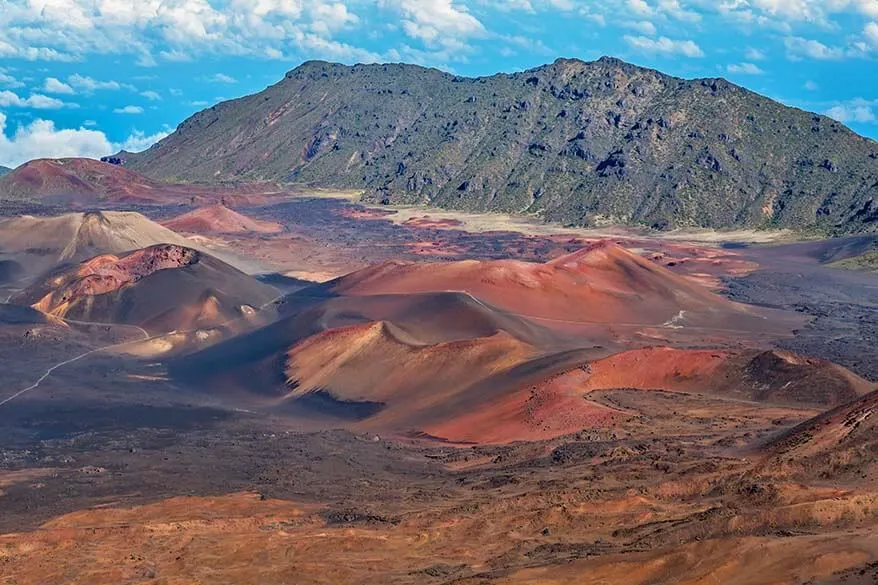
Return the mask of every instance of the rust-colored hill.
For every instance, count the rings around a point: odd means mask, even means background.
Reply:
[[[47,197],[62,196],[84,201],[98,201],[109,199],[120,201],[152,200],[161,192],[162,184],[119,166],[92,159],[80,158],[66,159],[38,159],[30,161],[20,166],[0,179],[0,198],[13,199],[42,199]]]
[[[200,251],[173,244],[161,244],[119,255],[100,255],[70,267],[57,270],[12,298],[13,303],[32,306],[46,314],[76,321],[132,324],[156,332],[220,326],[230,321],[255,315],[261,307],[278,296],[275,289]]]
[[[279,190],[275,184],[226,185],[221,187],[166,183],[153,180],[121,166],[86,158],[64,158],[60,159],[37,159],[27,162],[0,178],[0,199],[19,200],[46,200],[77,204],[91,205],[106,203],[173,204],[199,202],[215,202],[224,197],[242,201],[259,200],[265,196],[277,194]]]
[[[617,326],[663,326],[671,328],[700,327],[739,330],[763,328],[768,324],[759,310],[732,302],[616,244],[604,242],[544,264],[512,260],[423,263],[393,262],[362,270],[327,283],[334,293],[348,295],[403,294],[434,291],[462,291],[502,309],[553,326],[599,323]]]
[[[845,368],[824,360],[806,357],[782,350],[736,349],[685,350],[665,347],[652,347],[622,352],[589,364],[586,372],[576,371],[572,375],[580,379],[580,388],[586,392],[606,389],[627,388],[701,393],[741,400],[779,404],[808,405],[831,407],[848,402],[873,390],[875,384],[861,378]]]
[[[853,401],[835,408],[801,424],[769,443],[763,451],[769,458],[763,468],[768,474],[792,468],[807,476],[822,478],[847,478],[866,479],[872,482],[878,481],[878,391],[874,391]]]
[[[220,233],[263,233],[268,234],[283,231],[283,227],[278,223],[255,220],[231,209],[220,203],[198,208],[186,213],[162,222],[165,227],[180,232],[201,234]]]

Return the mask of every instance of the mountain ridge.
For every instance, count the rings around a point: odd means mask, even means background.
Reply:
[[[662,229],[678,227],[737,227],[813,229],[836,233],[877,231],[878,223],[878,144],[826,117],[783,105],[720,78],[685,80],[609,57],[590,62],[565,59],[525,71],[470,78],[407,64],[344,65],[309,60],[260,93],[217,104],[188,118],[169,136],[145,152],[127,156],[130,167],[156,179],[198,182],[267,180],[317,187],[363,189],[366,201],[391,204],[424,204],[465,211],[492,211],[536,215],[548,221],[572,225],[637,224]]]

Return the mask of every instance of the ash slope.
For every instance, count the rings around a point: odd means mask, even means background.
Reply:
[[[74,264],[101,254],[119,254],[159,244],[170,244],[201,249],[198,244],[156,223],[137,212],[94,211],[82,213],[72,213],[51,217],[24,216],[0,219],[0,284],[7,282],[41,275],[60,266]],[[236,258],[222,258],[237,263]]]
[[[177,245],[162,244],[120,255],[101,255],[68,268],[59,269],[11,299],[13,303],[32,306],[46,314],[78,321],[128,324],[148,328],[151,332],[188,330],[196,327],[218,327],[234,320],[255,316],[263,306],[277,297],[277,290],[204,253]]]
[[[594,62],[563,60],[525,72],[470,79],[410,65],[342,65],[311,61],[289,72],[282,81],[257,94],[216,105],[185,120],[174,133],[146,152],[127,156],[132,169],[163,180],[275,180],[324,187],[366,189],[367,199],[392,203],[423,203],[451,209],[539,214],[550,221],[581,225],[610,221],[665,227],[680,226],[727,227],[731,226],[811,228],[848,233],[878,230],[878,145],[828,118],[784,106],[721,79],[683,80],[607,57]]]

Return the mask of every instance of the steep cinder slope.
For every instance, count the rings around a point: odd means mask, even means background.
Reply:
[[[191,329],[197,327],[220,327],[237,320],[243,321],[254,316],[267,304],[277,297],[277,290],[202,252],[172,244],[161,244],[119,255],[101,255],[75,265],[57,270],[13,297],[10,302],[31,306],[49,315],[80,321],[129,324],[144,327],[154,332]]]
[[[823,229],[840,233],[878,230],[878,145],[830,119],[785,106],[721,79],[683,80],[607,57],[594,62],[563,60],[525,72],[470,79],[410,65],[341,65],[310,61],[289,72],[282,81],[260,93],[216,105],[185,120],[174,133],[143,153],[128,156],[130,167],[159,179],[203,181],[230,180],[276,180],[323,187],[364,188],[368,200],[390,203],[423,203],[460,210],[535,213],[550,221],[581,225],[620,221],[655,226],[767,226]]]

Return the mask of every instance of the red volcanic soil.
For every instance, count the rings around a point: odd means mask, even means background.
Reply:
[[[532,441],[550,439],[587,429],[612,427],[614,423],[628,417],[626,413],[589,401],[582,396],[581,383],[585,373],[580,370],[561,375],[553,376],[541,383],[516,389],[499,399],[482,404],[480,408],[462,410],[459,415],[446,417],[426,425],[423,430],[430,435],[460,442],[489,443],[506,443],[516,441]]]
[[[285,373],[293,389],[284,399],[305,397],[318,392],[344,405],[369,405],[375,409],[358,427],[382,431],[411,432],[430,435],[454,442],[499,443],[550,438],[597,426],[606,426],[623,414],[583,399],[575,383],[563,376],[534,386],[526,384],[526,376],[543,369],[549,373],[553,364],[547,361],[540,369],[535,349],[504,332],[485,337],[427,345],[385,321],[326,331],[298,343],[288,351]]]
[[[266,195],[278,194],[278,186],[270,184],[215,187],[161,183],[119,166],[85,158],[67,158],[63,159],[37,159],[24,164],[0,179],[0,193],[11,199],[57,199],[74,204],[92,204],[99,201],[110,201],[120,203],[167,204],[186,202],[216,201],[224,197],[228,200],[253,203],[264,200]]]
[[[421,217],[411,218],[402,223],[403,226],[427,229],[446,229],[458,227],[464,225],[461,221],[454,219],[437,219],[426,216]]]
[[[0,191],[12,198],[40,198],[45,196],[62,195],[91,200],[110,198],[120,200],[137,197],[148,199],[161,187],[159,183],[116,165],[107,164],[96,160],[75,158],[73,159],[37,159],[24,164],[0,179]]]
[[[837,477],[847,475],[859,478],[878,479],[878,391],[873,391],[865,396],[831,410],[803,423],[770,442],[762,451],[770,457],[765,467],[770,471],[782,467],[798,467],[813,477]]]
[[[271,234],[283,231],[283,226],[274,222],[258,221],[226,207],[222,204],[215,204],[196,209],[160,223],[166,227],[175,231],[200,234],[209,233],[256,233]]]
[[[844,368],[828,361],[800,356],[790,352],[778,350],[684,350],[665,347],[654,347],[623,352],[589,363],[586,377],[578,370],[568,374],[580,381],[580,391],[587,392],[599,390],[624,388],[704,393],[736,399],[783,404],[834,406],[845,403],[873,390],[876,386]]]
[[[765,327],[767,323],[760,310],[734,303],[679,275],[615,244],[603,242],[543,264],[512,260],[421,263],[391,262],[352,273],[329,284],[332,291],[344,295],[401,294],[434,291],[463,291],[497,307],[542,322],[565,324],[602,323],[624,326],[714,327],[735,330]]]

